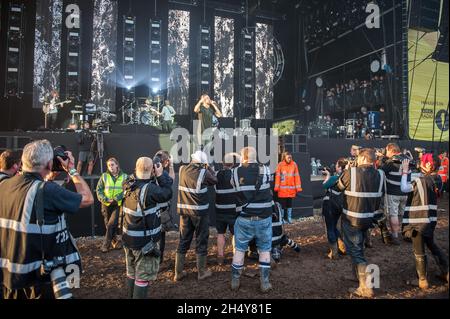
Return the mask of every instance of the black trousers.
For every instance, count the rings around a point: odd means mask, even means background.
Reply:
[[[188,216],[184,215],[180,217],[180,238],[178,247],[177,252],[181,254],[186,254],[190,247],[194,234],[196,238],[196,255],[206,256],[207,254],[209,233],[209,215],[201,216]]]
[[[118,232],[118,224],[120,213],[120,208],[117,203],[114,203],[109,206],[103,205],[102,203],[102,214],[104,218],[105,227],[106,231],[105,235],[105,239],[107,242],[111,242]]]
[[[163,257],[165,248],[166,238],[166,232],[162,231],[161,230],[160,237],[160,255],[160,262],[162,262],[163,261]]]
[[[285,209],[292,208],[293,198],[278,198],[278,201],[284,210]]]
[[[50,113],[52,114],[47,114],[47,128],[51,129],[55,129],[56,127],[56,123],[58,115],[58,113]]]
[[[426,256],[425,247],[426,245],[436,260],[439,266],[444,268],[448,268],[448,258],[436,244],[434,241],[434,235],[428,236],[424,236],[419,232],[413,230],[412,236],[412,240],[414,255],[422,256]]]

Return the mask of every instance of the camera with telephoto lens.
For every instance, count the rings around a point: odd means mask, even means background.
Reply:
[[[67,148],[63,145],[59,145],[61,146],[56,146],[53,151],[54,151],[54,154],[52,171],[56,172],[60,172],[64,171],[64,169],[61,164],[61,163],[58,158],[59,157],[64,161],[65,161],[69,158],[68,157],[65,152],[67,151]]]
[[[414,160],[412,160],[407,156],[403,154],[398,154],[400,155],[395,155],[388,160],[390,161],[397,164],[402,164],[403,160],[409,159],[410,160],[409,165],[410,169],[414,169],[417,165],[417,162]]]
[[[141,251],[144,256],[150,256],[155,257],[157,258],[161,256],[161,252],[159,248],[158,243],[153,241],[154,240],[150,240],[145,246],[141,248]]]
[[[55,298],[58,299],[70,299],[73,297],[69,284],[68,284],[66,275],[64,270],[61,266],[57,268],[52,270],[50,274],[50,277],[53,290]]]

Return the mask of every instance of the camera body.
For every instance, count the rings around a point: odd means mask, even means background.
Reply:
[[[158,166],[162,165],[162,161],[161,156],[157,154],[157,155],[154,156],[153,161],[153,165],[157,167],[160,167]]]
[[[154,240],[150,240],[145,246],[141,248],[141,252],[142,252],[144,256],[150,256],[155,257],[157,258],[161,256],[161,251],[160,251],[158,243],[153,241]]]
[[[357,158],[355,157],[349,157],[344,160],[345,165],[348,165],[350,167],[357,167]]]
[[[40,270],[40,275],[43,276],[49,275],[51,274],[53,270],[65,265],[65,261],[63,257],[54,257],[54,258],[50,260],[46,260],[44,259],[41,265]]]
[[[53,151],[54,151],[54,154],[52,171],[56,172],[60,172],[64,171],[64,170],[58,158],[59,157],[64,161],[68,159],[68,157],[65,152],[67,151],[67,148],[63,145],[59,145],[61,146],[56,146]]]

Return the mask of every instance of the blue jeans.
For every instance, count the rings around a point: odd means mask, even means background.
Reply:
[[[335,210],[330,203],[324,203],[323,205],[323,209],[322,213],[325,221],[327,233],[327,238],[329,243],[331,244],[335,244],[340,236],[340,232],[337,228],[337,224],[339,220],[340,216],[340,212]]]
[[[364,243],[366,235],[366,230],[359,229],[352,226],[349,222],[342,218],[342,224],[343,240],[345,244],[347,252],[351,257],[353,264],[357,265],[358,264],[366,264],[367,262],[364,256]]]
[[[249,242],[253,239],[255,239],[258,252],[270,252],[272,247],[272,217],[256,221],[253,221],[242,217],[238,217],[235,223],[234,229],[235,233],[235,249],[238,251],[244,252],[248,250]]]

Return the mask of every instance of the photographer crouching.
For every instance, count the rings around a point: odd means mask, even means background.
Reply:
[[[64,150],[60,147],[54,150],[48,140],[39,140],[25,145],[22,156],[22,168],[23,174],[15,176],[3,181],[0,185],[0,193],[2,197],[0,204],[0,281],[3,286],[3,298],[11,299],[56,298],[60,299],[72,297],[66,278],[65,269],[68,265],[75,265],[81,268],[81,260],[78,250],[66,225],[64,214],[76,214],[80,208],[84,208],[92,205],[94,200],[91,192],[85,181],[79,176],[74,167],[74,159],[72,153]],[[45,180],[47,176],[55,176],[54,171],[66,171],[76,187],[76,193],[65,189],[53,182]]]
[[[170,200],[172,196],[172,186],[173,180],[167,174],[163,174],[164,167],[160,164],[154,165],[152,159],[144,157],[137,159],[135,171],[135,176],[130,177],[124,184],[124,194],[123,206],[124,220],[122,241],[123,239],[126,261],[126,265],[128,297],[135,299],[145,299],[147,295],[149,283],[156,279],[160,263],[160,255],[159,244],[161,228],[160,212],[161,208],[157,203],[164,203]],[[152,179],[152,175],[156,175],[157,185]]]

